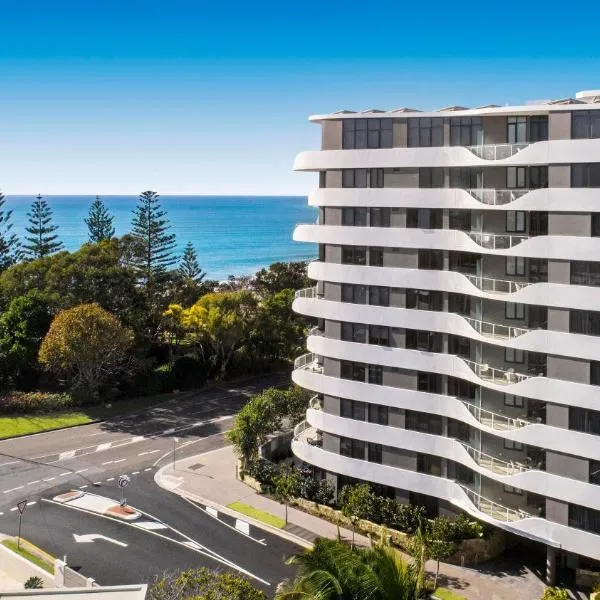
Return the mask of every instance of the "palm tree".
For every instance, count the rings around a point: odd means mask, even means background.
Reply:
[[[314,548],[291,558],[288,563],[298,566],[298,575],[294,581],[282,585],[276,596],[278,600],[415,600],[418,596],[417,573],[413,566],[403,562],[392,548],[383,545],[365,549],[353,549],[334,540],[317,539]]]

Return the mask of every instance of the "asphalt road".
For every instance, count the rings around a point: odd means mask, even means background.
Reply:
[[[56,556],[67,556],[68,564],[104,585],[145,582],[163,571],[195,566],[241,570],[254,578],[254,582],[272,593],[277,583],[291,573],[282,560],[298,550],[296,546],[261,530],[244,535],[173,493],[160,489],[153,481],[155,471],[166,461],[179,458],[225,446],[224,433],[231,425],[232,417],[252,394],[265,387],[289,383],[289,376],[270,376],[227,387],[180,395],[173,400],[137,414],[100,423],[0,442],[0,532],[15,535],[18,524],[16,503],[24,499],[29,502],[23,520],[23,536]],[[69,489],[79,489],[119,500],[117,481],[120,474],[129,474],[132,482],[125,492],[129,504],[151,515],[163,524],[160,530],[148,531],[50,502],[54,496]],[[76,542],[74,535],[98,534],[116,540],[125,546],[101,538],[91,542]]]

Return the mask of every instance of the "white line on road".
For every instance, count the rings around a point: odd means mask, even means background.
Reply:
[[[103,466],[111,464],[117,464],[126,461],[125,457],[121,459],[113,460],[101,463],[102,465]]]
[[[41,481],[48,482],[52,481],[56,479],[55,477],[52,477],[44,479]]]
[[[85,489],[89,486],[87,485],[83,485],[78,487],[81,489]]]
[[[23,489],[24,486],[19,486],[8,490],[5,490],[3,493],[5,494],[22,489]]]
[[[97,446],[95,451],[98,452],[106,450],[110,448],[112,444],[112,442],[107,442],[109,443],[104,443]]]
[[[137,454],[139,455],[137,456],[143,456],[153,454],[161,451],[159,450],[161,449],[157,449],[155,450],[142,452]]]
[[[84,468],[86,469],[81,469],[76,471],[76,474],[79,474],[87,471],[90,469]]]
[[[97,486],[101,485],[102,482],[100,481],[96,481],[98,482],[93,482],[94,487],[95,486]]]
[[[70,450],[62,452],[59,455],[59,461],[66,460],[74,457],[75,456],[76,450]]]
[[[31,485],[36,484],[41,482],[41,480],[34,480],[29,482],[28,481],[27,485]]]
[[[28,502],[27,505],[27,506],[31,506],[36,504],[38,502],[34,501],[30,501],[32,502]]]
[[[144,471],[144,472],[151,471],[152,469],[150,466],[149,468],[145,468]]]
[[[8,462],[0,464],[0,468],[6,466],[14,464],[16,464],[21,461],[10,461],[12,462]]]
[[[17,510],[17,507],[14,507],[9,510],[12,512],[13,512]]]
[[[70,472],[65,472],[58,475],[60,476],[58,477],[62,477],[67,476],[73,474]]]
[[[134,471],[133,470],[132,475],[136,475],[140,473],[139,471]]]
[[[113,477],[109,478],[107,478],[106,481],[113,481],[116,479]]]
[[[0,516],[4,515],[4,512],[0,512]]]

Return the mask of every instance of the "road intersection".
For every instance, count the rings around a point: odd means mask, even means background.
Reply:
[[[297,546],[268,532],[211,514],[207,509],[158,487],[154,482],[154,473],[166,461],[182,458],[225,446],[224,433],[231,425],[232,417],[251,394],[264,387],[286,383],[282,377],[271,377],[226,388],[217,388],[194,394],[183,394],[175,400],[126,418],[33,436],[0,442],[0,532],[15,536],[18,525],[16,503],[26,499],[27,506],[23,520],[23,536],[55,556],[66,557],[70,566],[105,585],[146,582],[165,571],[200,566],[234,570],[245,574],[257,584],[272,593],[278,582],[293,574],[282,560],[299,550]],[[118,505],[122,495],[117,479],[126,473],[131,481],[123,492],[129,505],[144,513],[142,519],[128,522],[56,501],[56,497],[71,489],[90,496],[108,499]]]

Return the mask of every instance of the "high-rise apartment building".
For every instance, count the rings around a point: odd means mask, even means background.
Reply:
[[[536,102],[521,106],[448,107],[432,113],[412,109],[348,111],[310,118],[322,126],[322,149],[298,155],[295,170],[318,172],[320,186],[309,195],[309,203],[319,208],[318,223],[297,226],[294,239],[319,244],[319,258],[308,266],[316,286],[297,293],[294,310],[319,320],[306,341],[310,353],[296,360],[293,381],[314,392],[305,421],[296,428],[292,451],[338,488],[356,480],[370,482],[383,494],[425,506],[431,515],[464,512],[506,530],[547,545],[550,578],[557,559],[571,567],[582,557],[600,559],[600,91],[578,93],[575,99]]]

